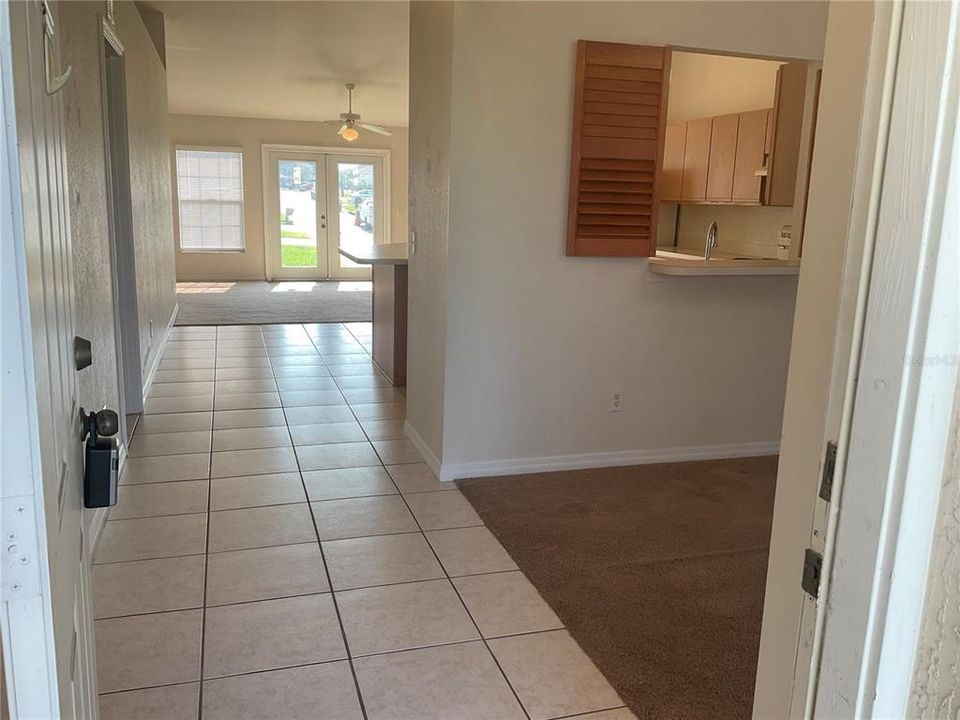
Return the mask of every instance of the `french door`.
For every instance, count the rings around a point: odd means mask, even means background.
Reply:
[[[384,157],[380,155],[344,154],[318,150],[277,148],[265,150],[264,203],[268,274],[269,279],[323,280],[328,279],[366,279],[370,277],[370,266],[359,265],[340,255],[339,248],[351,245],[387,242],[387,197],[384,174]]]

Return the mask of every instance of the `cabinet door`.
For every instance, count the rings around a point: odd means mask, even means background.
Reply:
[[[740,114],[733,181],[732,201],[736,203],[761,203],[761,178],[754,173],[763,167],[768,118],[771,112],[767,110],[760,110]]]
[[[809,66],[804,63],[786,63],[778,69],[777,89],[772,122],[773,132],[770,144],[770,157],[766,187],[765,203],[769,205],[792,206],[794,202],[799,164],[800,145]]]
[[[714,117],[712,123],[706,195],[707,202],[730,202],[732,198],[732,192],[734,176],[734,169],[739,118],[738,113]]]
[[[697,202],[704,202],[706,198],[706,190],[709,161],[712,117],[687,122],[681,195],[682,201]]]
[[[686,137],[686,123],[668,124],[665,130],[665,139],[661,181],[661,191],[660,200],[666,202],[679,202],[681,198],[683,171],[684,148]]]

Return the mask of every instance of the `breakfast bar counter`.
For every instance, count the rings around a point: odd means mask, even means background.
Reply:
[[[374,362],[395,386],[406,386],[407,337],[408,243],[392,243],[388,244],[351,244],[338,249],[341,255],[359,264],[372,265],[373,346],[372,353]]]

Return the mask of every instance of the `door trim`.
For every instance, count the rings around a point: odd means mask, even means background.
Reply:
[[[384,179],[383,186],[384,224],[382,237],[385,245],[391,242],[391,229],[393,213],[391,191],[391,150],[386,148],[352,148],[269,143],[262,143],[261,148],[261,203],[264,209],[263,230],[263,245],[265,277],[268,282],[274,281],[276,269],[272,261],[269,244],[271,229],[269,213],[266,212],[266,201],[270,178],[269,153],[278,151],[312,153],[328,155],[346,155],[376,157],[382,158]]]

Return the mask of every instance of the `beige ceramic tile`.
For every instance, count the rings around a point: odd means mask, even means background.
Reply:
[[[369,720],[524,720],[525,716],[515,697],[483,643],[471,642],[359,658],[355,662],[355,669]]]
[[[291,428],[295,426],[328,423],[355,422],[354,416],[349,407],[345,405],[337,405],[335,406],[324,406],[306,407],[286,408],[285,412],[287,421]]]
[[[303,476],[309,499],[315,501],[397,494],[397,489],[384,469],[378,465],[367,467],[349,468],[304,472]]]
[[[227,394],[217,394],[214,403],[214,411],[249,409],[276,408],[280,406],[280,397],[278,392],[253,392],[251,393]]]
[[[284,407],[326,406],[347,404],[339,390],[310,390],[282,391],[281,396]]]
[[[226,380],[218,380],[216,383],[216,394],[222,394],[268,393],[274,393],[278,392],[276,382],[271,378],[250,378],[248,379]]]
[[[376,387],[374,388],[343,388],[343,393],[347,400],[351,405],[356,404],[365,404],[388,403],[402,402],[405,398],[403,394],[398,390],[392,387]]]
[[[292,365],[290,366],[273,366],[273,372],[277,379],[284,378],[315,377],[330,377],[330,372],[324,365]]]
[[[263,367],[251,367],[219,368],[215,370],[215,380],[218,382],[229,381],[240,381],[249,379],[266,380],[272,380],[273,376],[273,370],[268,366]]]
[[[198,369],[174,370],[158,370],[154,376],[154,387],[159,384],[170,383],[193,382],[206,382],[213,381],[215,377],[215,370],[212,368],[196,368]]]
[[[209,552],[214,552],[310,542],[317,540],[307,504],[284,505],[220,511],[210,514]]]
[[[360,365],[354,364],[334,365],[332,364],[328,366],[329,374],[334,377],[365,376],[380,376],[381,374],[377,368],[371,364]]]
[[[482,521],[464,496],[457,490],[419,493],[412,494],[405,496],[410,508],[423,530],[435,530],[482,525]]]
[[[217,452],[221,451],[280,447],[291,446],[290,434],[286,426],[278,426],[274,427],[244,428],[213,430],[213,450]]]
[[[366,376],[346,376],[337,378],[336,383],[342,389],[352,388],[355,389],[362,389],[382,387],[391,387],[391,381],[383,375],[368,375]]]
[[[413,532],[419,529],[402,498],[397,495],[334,500],[310,503],[315,518],[319,534],[321,540],[328,540],[397,533]]]
[[[431,469],[424,462],[395,465],[387,465],[387,470],[402,493],[413,493],[439,491],[456,490],[457,486],[452,482],[440,482]]]
[[[204,631],[204,679],[347,658],[331,594],[327,593],[208,608]]]
[[[217,351],[217,359],[241,357],[266,357],[267,353],[265,347],[255,344],[245,344],[247,345],[227,346],[218,346]]]
[[[149,433],[143,434],[136,432],[129,448],[129,457],[160,456],[210,452],[210,430],[206,430],[183,432]]]
[[[178,382],[156,383],[151,387],[149,396],[151,398],[193,396],[205,396],[213,394],[213,381],[190,381],[188,382]]]
[[[210,499],[212,511],[306,502],[306,497],[299,473],[281,473],[277,474],[256,475],[231,478],[219,478],[211,481],[211,495]]]
[[[396,419],[376,420],[366,420],[360,423],[363,429],[368,438],[372,441],[401,439],[405,437],[403,419],[395,418]]]
[[[282,392],[287,391],[324,390],[337,390],[337,385],[333,378],[326,376],[320,376],[318,377],[294,377],[278,378],[277,384]]]
[[[207,479],[209,472],[209,455],[204,453],[137,458],[128,458],[125,464],[120,479],[120,484],[136,484],[166,482],[186,480]]]
[[[366,442],[367,437],[359,424],[355,421],[339,423],[327,423],[291,426],[290,431],[295,445],[307,445],[358,442]]]
[[[364,404],[352,404],[351,408],[357,419],[361,421],[370,420],[397,419],[403,419],[405,416],[405,402],[394,402],[392,403]]]
[[[485,638],[558,629],[564,626],[530,582],[518,571],[455,578],[453,581],[463,601]]]
[[[300,544],[216,553],[208,555],[206,601],[208,606],[257,601],[279,597],[322,593],[330,590],[320,549],[317,543]]]
[[[216,361],[216,368],[219,370],[225,368],[271,368],[269,357],[259,356],[234,356],[232,357],[218,357]]]
[[[206,720],[261,720],[265,718],[292,720],[310,718],[314,720],[359,720],[363,718],[349,664],[343,661],[210,680],[204,683],[203,716]]]
[[[222,411],[216,412],[213,419],[213,430],[228,429],[268,427],[282,427],[286,423],[283,410],[279,408],[261,409]]]
[[[164,397],[149,399],[144,403],[144,414],[177,413],[198,412],[209,411],[213,409],[213,393],[196,396]]]
[[[517,566],[506,551],[487,528],[475,527],[427,532],[426,535],[449,575],[456,576],[516,570]]]
[[[324,553],[334,589],[339,590],[406,582],[444,578],[444,572],[429,545],[421,533],[367,537],[323,542]]]
[[[161,685],[195,681],[199,679],[201,646],[202,610],[186,610],[95,621],[96,657],[99,691],[109,692]]]
[[[106,564],[93,566],[94,618],[113,617],[202,607],[203,602],[204,572],[204,555],[191,556]]]
[[[201,358],[167,358],[161,359],[157,369],[163,371],[168,370],[200,369],[205,369],[214,368],[215,362],[214,357],[205,357]]]
[[[408,463],[419,463],[423,461],[421,454],[409,440],[405,438],[399,439],[374,441],[373,445],[382,462],[386,465],[394,465]]]
[[[212,454],[211,469],[211,477],[233,477],[254,474],[262,474],[298,471],[297,459],[292,448],[283,447],[248,450],[236,450],[225,452],[216,452]]]
[[[380,465],[379,458],[370,443],[364,442],[298,446],[296,452],[300,467],[304,471]]]
[[[400,650],[472,640],[478,637],[477,630],[448,580],[444,579],[343,591],[336,594],[348,643],[353,656]]]
[[[212,412],[199,412],[197,413],[184,413],[158,414],[141,416],[136,426],[135,438],[143,434],[203,431],[209,432],[212,426]]]
[[[489,641],[489,645],[532,720],[540,720],[619,707],[624,703],[565,629],[548,632],[502,638]]]
[[[208,481],[204,480],[132,485],[125,484],[118,487],[118,499],[109,516],[111,520],[116,520],[173,515],[203,513],[207,511]]]
[[[319,355],[315,353],[302,355],[298,354],[271,356],[271,362],[274,368],[299,366],[304,367],[323,367],[323,362]]]
[[[197,720],[199,704],[199,683],[196,682],[178,685],[172,685],[106,694],[99,695],[100,715],[101,720]]]
[[[195,514],[124,520],[110,520],[105,525],[96,552],[95,563],[104,563],[199,554],[204,553],[206,538],[206,514]]]

